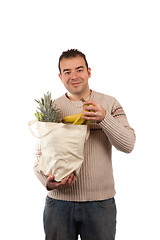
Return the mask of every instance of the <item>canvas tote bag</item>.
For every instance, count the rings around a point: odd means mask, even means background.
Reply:
[[[42,173],[46,176],[53,174],[56,181],[61,181],[65,177],[74,172],[78,175],[81,166],[84,160],[83,152],[84,150],[84,144],[87,140],[89,136],[89,128],[85,125],[77,125],[58,123],[45,122],[35,121],[30,121],[28,124],[31,132],[34,136],[40,140],[42,154],[39,160],[38,171]]]

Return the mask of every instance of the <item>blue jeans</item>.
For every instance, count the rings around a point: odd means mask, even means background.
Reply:
[[[82,240],[115,240],[116,224],[116,208],[115,199],[113,198],[101,201],[83,202],[75,202],[63,201],[54,199],[47,196],[45,206],[43,219],[44,223],[44,229],[46,237],[45,240],[77,240],[79,234]]]

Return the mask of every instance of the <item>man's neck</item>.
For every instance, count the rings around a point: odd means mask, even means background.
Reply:
[[[75,94],[73,94],[69,92],[67,94],[70,100],[75,101],[80,101],[81,98],[87,99],[91,94],[91,90],[89,89],[90,90],[85,93]]]

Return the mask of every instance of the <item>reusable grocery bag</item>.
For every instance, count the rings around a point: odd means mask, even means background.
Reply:
[[[84,160],[83,151],[84,153],[84,144],[87,140],[89,136],[89,130],[87,125],[77,125],[58,123],[46,122],[34,121],[30,121],[28,125],[33,135],[37,138],[39,138],[41,146],[42,154],[39,160],[38,171],[42,173],[46,176],[53,174],[56,181],[61,181],[65,177],[69,175],[74,172],[78,175],[81,166]]]

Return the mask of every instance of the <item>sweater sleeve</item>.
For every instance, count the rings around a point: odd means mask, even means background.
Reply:
[[[123,109],[119,103],[115,98],[113,103],[110,109],[106,109],[106,113],[105,117],[99,124],[102,128],[104,132],[107,136],[111,144],[117,149],[121,151],[126,153],[130,153],[133,150],[135,142],[136,137],[133,128],[131,128],[127,120],[127,118]]]

